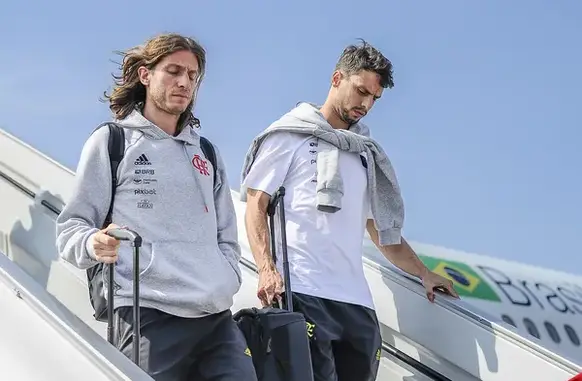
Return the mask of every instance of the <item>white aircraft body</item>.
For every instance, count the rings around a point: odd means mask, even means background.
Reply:
[[[452,280],[462,299],[477,310],[486,311],[488,315],[515,327],[522,335],[536,338],[547,348],[578,360],[582,360],[582,276],[537,267],[521,263],[448,249],[426,244],[411,242],[411,245],[428,268]],[[369,239],[365,244],[366,256],[385,266],[392,266],[380,253]]]
[[[384,343],[378,380],[479,380],[494,381],[515,379],[565,381],[582,371],[582,351],[579,344],[582,331],[582,277],[479,255],[466,253],[414,242],[410,242],[428,268],[452,279],[462,299],[457,301],[440,293],[435,304],[428,302],[422,286],[415,280],[393,267],[366,237],[364,244],[363,265],[377,309]],[[94,320],[88,298],[85,273],[60,259],[55,249],[55,218],[70,195],[74,180],[74,173],[8,133],[0,130],[0,254],[0,288],[0,336],[0,355],[4,359],[0,364],[0,379],[74,379],[82,377],[91,380],[145,380],[149,378],[105,340],[105,324]],[[256,296],[257,278],[244,227],[244,206],[234,190],[233,199],[236,206],[242,255],[243,284],[235,299],[234,311],[244,307],[260,306]],[[49,328],[37,332],[9,329],[17,321],[26,326],[41,319],[60,329],[52,333]],[[90,358],[94,366],[71,366],[66,359],[80,356],[75,347]],[[35,348],[44,348],[45,362],[23,358],[27,352],[33,357]],[[49,335],[58,332],[74,344],[67,346]],[[23,335],[37,341],[36,347],[23,346]],[[25,301],[31,308],[27,311],[19,301]],[[18,378],[8,378],[11,370]]]

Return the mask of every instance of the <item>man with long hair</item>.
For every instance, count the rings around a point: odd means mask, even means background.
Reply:
[[[109,128],[99,127],[89,138],[83,148],[76,174],[76,182],[71,198],[57,220],[57,247],[62,257],[79,268],[87,269],[100,263],[115,263],[115,345],[129,357],[132,353],[132,255],[130,247],[105,234],[111,227],[126,226],[140,233],[143,238],[139,273],[141,330],[140,366],[156,380],[257,380],[253,365],[244,337],[231,317],[232,298],[242,285],[238,261],[240,257],[235,212],[224,164],[218,149],[214,147],[217,169],[204,155],[199,135],[193,127],[197,122],[191,111],[206,67],[206,53],[202,46],[192,39],[175,34],[164,34],[126,52],[111,95],[107,96],[116,125],[123,128],[125,136],[125,152],[117,173],[117,187],[112,212],[112,224],[100,229],[108,212],[112,182],[108,151]],[[105,287],[110,287],[104,275]]]
[[[376,245],[386,258],[405,271],[422,279],[429,300],[434,301],[434,288],[441,288],[456,296],[451,281],[427,269],[401,235],[404,211],[397,180],[389,160],[379,144],[369,137],[369,130],[361,121],[381,96],[385,88],[393,86],[392,63],[370,44],[364,42],[360,45],[350,45],[342,53],[333,72],[328,97],[322,106],[302,102],[263,131],[254,139],[244,163],[241,196],[247,203],[245,219],[250,246],[259,270],[258,296],[264,305],[270,305],[285,292],[292,292],[293,310],[303,313],[307,321],[315,381],[371,381],[376,379],[381,352],[381,336],[372,296],[364,274],[362,262],[364,233],[366,229]],[[273,262],[270,251],[266,212],[270,196],[281,186],[285,186],[286,229],[291,285],[284,285],[281,276],[281,261]]]

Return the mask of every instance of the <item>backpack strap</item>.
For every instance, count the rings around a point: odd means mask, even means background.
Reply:
[[[110,131],[109,138],[108,147],[111,171],[112,179],[111,200],[109,208],[103,227],[104,228],[112,222],[112,213],[114,200],[118,181],[117,174],[118,167],[124,156],[125,148],[125,136],[124,129],[113,123],[108,123],[109,131]]]
[[[211,163],[213,167],[214,177],[214,181],[216,182],[217,167],[217,163],[216,154],[213,144],[206,138],[202,136],[200,136],[200,142],[201,148],[205,156]]]
[[[86,270],[89,293],[89,299],[94,310],[94,317],[97,321],[108,322],[108,340],[112,327],[112,325],[109,319],[109,308],[105,297],[104,288],[104,263],[100,262],[96,265],[91,267]],[[112,216],[113,204],[118,180],[117,177],[117,170],[120,163],[123,158],[125,149],[125,134],[123,128],[108,122],[109,131],[108,150],[111,170],[112,182],[112,189],[111,200],[108,212],[102,227],[103,228],[107,227],[112,221]],[[105,125],[101,125],[92,132],[94,132]]]

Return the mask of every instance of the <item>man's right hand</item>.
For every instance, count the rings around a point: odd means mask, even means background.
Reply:
[[[257,295],[261,302],[264,307],[272,306],[274,300],[280,300],[284,285],[282,277],[276,269],[269,269],[267,270],[259,271],[259,275],[258,290]]]
[[[118,256],[118,252],[120,241],[106,234],[107,231],[114,228],[118,228],[120,227],[114,224],[111,224],[105,228],[99,231],[92,236],[92,240],[91,244],[97,261],[109,264],[117,262]]]

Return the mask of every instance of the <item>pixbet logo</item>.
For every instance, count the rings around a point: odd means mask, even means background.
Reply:
[[[156,195],[156,190],[154,189],[135,189],[134,192],[135,195]]]

